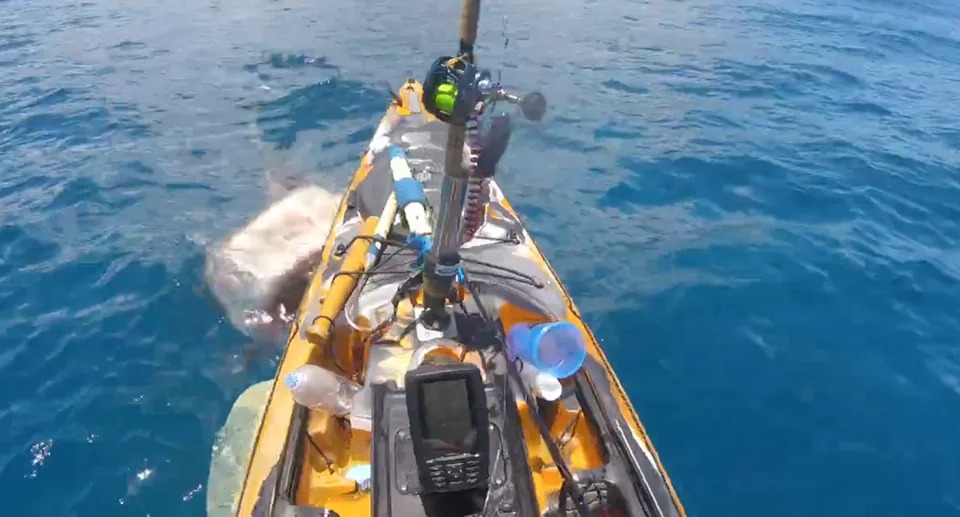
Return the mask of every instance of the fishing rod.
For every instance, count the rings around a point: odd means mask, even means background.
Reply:
[[[462,114],[474,108],[476,99],[473,95],[471,83],[475,74],[473,50],[477,32],[480,6],[480,0],[463,0],[459,31],[459,50],[457,58],[446,60],[450,67],[450,78],[457,82],[445,82],[436,86],[432,96],[424,96],[441,110],[448,109],[452,116],[445,117],[448,124],[448,137],[445,153],[444,176],[441,187],[440,206],[434,221],[433,231],[434,241],[431,251],[425,259],[424,268],[423,299],[424,307],[423,324],[435,329],[446,328],[450,317],[444,306],[459,267],[460,259],[459,252],[462,215],[467,183],[469,175],[463,164],[463,152],[467,118]],[[435,83],[429,83],[429,79],[436,78],[432,74],[425,84],[425,90],[431,90]],[[445,58],[441,58],[433,65],[432,73]]]
[[[510,134],[508,116],[495,121],[483,144],[482,154],[476,142],[465,142],[467,134],[477,132],[477,120],[485,105],[495,105],[499,100],[518,105],[527,120],[540,121],[546,110],[546,99],[539,91],[522,96],[510,93],[492,81],[488,72],[480,72],[475,65],[474,47],[478,26],[480,0],[463,0],[459,32],[459,49],[457,57],[441,57],[434,62],[423,85],[424,104],[428,111],[448,124],[448,133],[439,208],[434,218],[432,246],[424,261],[423,296],[424,312],[422,322],[426,327],[441,331],[447,327],[450,317],[446,310],[446,301],[460,269],[459,249],[464,236],[463,225],[469,215],[465,210],[480,210],[484,207],[465,205],[465,200],[476,202],[476,192],[468,192],[472,178],[475,185],[493,176],[495,165],[505,150]],[[464,156],[465,143],[470,145],[469,157]],[[468,230],[468,238],[476,228]]]
[[[474,137],[477,127],[476,120],[486,103],[491,104],[501,101],[520,105],[524,116],[531,120],[540,120],[546,109],[546,100],[542,94],[534,93],[521,97],[509,93],[491,80],[489,74],[480,74],[476,68],[474,52],[481,0],[463,0],[459,32],[459,51],[457,57],[441,57],[434,62],[424,83],[423,96],[426,110],[449,125],[439,209],[434,219],[432,246],[424,260],[422,292],[424,311],[419,321],[430,329],[442,331],[448,327],[451,317],[446,310],[446,302],[457,277],[465,278],[460,266],[461,229],[466,215],[464,208],[471,176],[489,179],[493,175],[496,163],[505,151],[510,134],[508,116],[495,119],[481,152],[472,141],[468,161],[465,165],[464,146],[470,122],[470,134]],[[564,481],[564,487],[574,503],[580,517],[588,517],[589,512],[578,484],[529,393],[524,390],[516,365],[507,358],[506,363],[507,372],[515,387],[523,392],[526,405],[548,450]],[[472,293],[479,305],[481,299]],[[469,289],[473,291],[470,282],[465,282]],[[481,313],[488,319],[481,305]]]

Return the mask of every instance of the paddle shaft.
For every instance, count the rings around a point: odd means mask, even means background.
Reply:
[[[355,239],[347,251],[344,257],[338,274],[332,281],[323,299],[319,313],[307,329],[307,340],[312,344],[319,347],[326,352],[335,319],[343,309],[344,305],[356,286],[358,278],[367,268],[367,254],[371,244],[370,239]],[[360,235],[375,236],[380,218],[371,215],[363,223]],[[389,216],[392,221],[393,216],[384,213]]]

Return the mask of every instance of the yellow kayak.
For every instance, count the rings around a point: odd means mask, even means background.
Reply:
[[[686,514],[653,445],[603,351],[561,283],[492,175],[509,139],[509,117],[496,117],[484,133],[479,116],[509,103],[520,104],[526,118],[539,119],[546,106],[541,96],[511,96],[472,67],[472,34],[461,25],[461,56],[439,58],[423,83],[409,78],[397,91],[343,197],[317,267],[300,304],[275,379],[243,395],[226,426],[247,437],[247,448],[233,446],[238,471],[224,474],[224,462],[215,459],[208,490],[232,492],[208,513],[269,517],[296,516],[682,516]],[[306,368],[328,390],[298,383]]]
[[[553,401],[538,400],[534,410],[502,373],[504,357],[476,342],[490,337],[472,327],[471,309],[454,315],[459,335],[441,338],[460,346],[441,347],[413,331],[404,332],[416,319],[422,296],[414,287],[398,301],[395,318],[375,325],[380,313],[394,308],[365,293],[396,293],[411,274],[416,250],[386,245],[379,261],[367,266],[365,261],[382,214],[395,195],[388,151],[366,153],[343,199],[323,253],[322,264],[306,292],[261,416],[235,511],[240,516],[327,515],[419,515],[426,511],[416,490],[416,463],[398,460],[397,430],[379,422],[391,408],[361,407],[354,401],[354,411],[365,409],[371,425],[353,426],[358,420],[298,405],[281,379],[304,364],[316,364],[365,388],[358,394],[373,399],[373,387],[389,385],[399,392],[412,359],[425,348],[457,350],[457,360],[479,366],[488,389],[497,451],[490,456],[488,492],[497,505],[485,515],[577,515],[565,492],[565,479],[531,413],[537,411],[594,515],[684,515],[683,508],[647,434],[602,350],[558,278],[494,180],[488,180],[484,223],[461,249],[463,264],[476,289],[460,294],[467,305],[477,296],[491,319],[507,333],[515,325],[562,321],[571,323],[581,333],[588,353],[577,374],[560,380],[563,394]],[[422,85],[412,80],[399,89],[381,124],[394,142],[413,142],[405,152],[412,173],[425,187],[427,201],[439,194],[446,126],[422,109]],[[402,242],[408,229],[403,217],[396,218],[383,241]],[[341,310],[326,320],[322,315],[324,306],[339,297]],[[350,473],[357,470],[370,472],[369,480],[358,480]],[[330,323],[329,335],[321,339],[319,323]],[[378,392],[379,405],[389,404],[392,399]]]

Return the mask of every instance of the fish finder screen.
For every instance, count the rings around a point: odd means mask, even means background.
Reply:
[[[421,384],[422,417],[425,441],[437,452],[448,452],[455,453],[472,451],[477,435],[470,410],[467,384],[465,380],[442,380]]]

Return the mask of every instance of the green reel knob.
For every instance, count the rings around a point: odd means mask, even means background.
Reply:
[[[449,117],[454,111],[457,95],[459,90],[456,84],[448,83],[438,85],[434,98],[434,103],[438,111]]]

